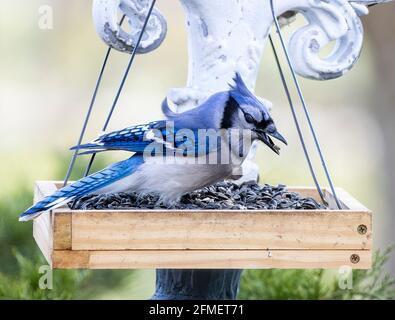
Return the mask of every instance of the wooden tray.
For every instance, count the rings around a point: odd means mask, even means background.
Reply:
[[[372,213],[340,188],[336,190],[344,210],[320,210],[298,211],[262,210],[235,211],[213,210],[186,211],[178,210],[71,210],[67,207],[59,208],[43,214],[33,221],[33,236],[48,262],[54,268],[120,269],[149,268],[192,268],[196,269],[235,268],[251,269],[270,268],[337,268],[343,266],[349,266],[356,269],[366,269],[371,267],[372,233]],[[62,183],[47,181],[39,181],[35,187],[35,202],[55,191]],[[312,188],[294,187],[288,189],[319,200],[316,190]],[[329,203],[334,206],[333,195],[325,189],[325,196]]]

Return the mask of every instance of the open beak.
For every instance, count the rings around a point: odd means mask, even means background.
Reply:
[[[268,131],[269,130],[253,129],[253,131],[257,133],[258,137],[258,139],[262,141],[264,143],[272,150],[279,155],[280,147],[275,144],[271,138],[272,137],[280,141],[286,145],[287,145],[287,142],[283,136],[275,129]]]

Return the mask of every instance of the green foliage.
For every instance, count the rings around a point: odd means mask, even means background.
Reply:
[[[336,288],[332,287],[331,298],[336,299],[395,299],[395,279],[385,272],[385,265],[389,259],[394,247],[390,247],[382,252],[378,251],[374,254],[373,261],[373,267],[369,270],[355,270],[353,273],[353,290],[340,290],[337,285]]]
[[[110,270],[87,271],[71,270],[53,270],[53,290],[39,289],[39,280],[44,275],[40,273],[40,266],[47,265],[32,236],[32,222],[22,223],[18,221],[18,215],[32,204],[33,194],[33,184],[20,179],[16,179],[11,172],[8,181],[15,186],[12,193],[5,192],[0,189],[0,295],[0,299],[68,299],[89,298],[101,291],[111,291],[123,285],[124,279],[133,279],[129,276],[135,272],[124,270],[120,271]],[[54,180],[61,180],[65,173],[69,158],[58,154],[54,157],[56,166],[50,178]],[[70,179],[78,179],[83,173],[87,162],[79,161]],[[105,159],[99,156],[92,171],[98,170],[106,165]]]
[[[238,299],[249,299],[258,300],[263,299],[267,300],[286,299],[319,299],[322,295],[322,270],[290,270],[269,269],[265,270],[248,270],[243,273]]]
[[[20,223],[18,220],[18,215],[31,205],[32,199],[32,191],[27,189],[29,186],[24,185],[21,183],[18,191],[13,194],[1,197],[0,202],[0,241],[2,249],[0,251],[0,271],[4,271],[12,273],[16,272],[15,265],[16,261],[11,249],[11,248],[16,247],[22,253],[27,256],[31,256],[36,252],[36,247],[32,237],[32,227],[31,223]]]
[[[17,274],[13,275],[8,275],[4,273],[0,273],[0,298],[5,299],[71,299],[77,296],[78,290],[81,285],[88,276],[90,271],[80,271],[58,270],[53,271],[52,280],[53,278],[52,289],[43,289],[39,287],[40,278],[46,275],[44,273],[40,273],[40,266],[44,266],[47,264],[43,259],[38,257],[33,260],[31,258],[27,258],[17,251],[13,250],[14,255],[17,261]]]
[[[287,299],[301,300],[306,299],[310,300],[323,299],[395,299],[395,278],[385,273],[384,268],[392,251],[392,247],[382,252],[376,252],[373,259],[373,267],[369,270],[353,270],[352,275],[352,289],[340,289],[337,273],[317,269],[309,270],[297,269],[293,270],[266,269],[268,270],[248,270],[243,275],[238,299],[262,299],[266,300]]]

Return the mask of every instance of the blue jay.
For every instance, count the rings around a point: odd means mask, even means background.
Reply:
[[[121,130],[101,135],[92,142],[75,147],[83,150],[83,154],[95,153],[110,150],[125,150],[135,153],[130,159],[123,160],[60,189],[53,194],[43,199],[20,215],[20,221],[30,220],[48,210],[61,206],[82,196],[90,194],[116,193],[123,192],[152,193],[160,195],[163,201],[175,201],[185,193],[216,183],[230,177],[235,167],[239,167],[247,155],[251,144],[244,143],[244,135],[239,136],[235,141],[248,146],[240,149],[240,145],[231,141],[227,132],[234,130],[241,130],[249,132],[248,136],[251,141],[260,140],[278,154],[279,150],[271,138],[272,137],[286,144],[284,137],[278,132],[265,104],[259,100],[248,90],[239,73],[235,74],[234,83],[228,91],[220,92],[213,95],[196,108],[180,113],[172,112],[166,100],[162,104],[162,110],[167,119],[163,121],[156,121],[143,125],[132,126]],[[159,161],[149,152],[150,156],[147,156],[147,147],[160,145],[162,149],[155,148],[154,154],[173,155],[182,150],[178,157],[192,159],[192,162],[174,162]],[[219,136],[220,143],[209,144],[206,148],[201,148],[202,140],[206,143],[206,139],[197,139],[198,131],[203,129],[213,129],[215,133],[222,132]],[[242,162],[224,161],[215,161],[207,163],[207,157],[211,155],[218,159],[226,148],[231,157],[240,157]],[[192,132],[192,136],[188,135],[178,141],[174,141],[174,137],[184,128]],[[168,122],[173,122],[169,130]]]

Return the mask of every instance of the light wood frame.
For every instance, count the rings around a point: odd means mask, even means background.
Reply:
[[[48,262],[53,268],[120,269],[155,268],[192,268],[196,269],[235,268],[251,269],[270,268],[337,268],[343,266],[349,266],[356,269],[366,269],[371,266],[372,234],[372,213],[343,190],[336,189],[344,210],[249,210],[245,211],[225,210],[114,210],[72,210],[67,207],[63,207],[44,213],[33,221],[33,236]],[[57,190],[61,183],[48,181],[38,181],[35,187],[35,202]],[[288,189],[318,199],[318,194],[314,188],[294,187]],[[333,195],[325,189],[325,198],[333,206]]]

